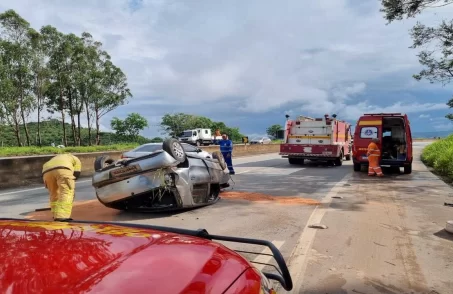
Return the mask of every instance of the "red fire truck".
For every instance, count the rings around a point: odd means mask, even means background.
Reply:
[[[295,120],[287,120],[284,137],[284,143],[280,145],[280,154],[284,158],[288,158],[290,164],[304,164],[304,160],[318,161],[327,162],[331,165],[341,166],[344,159],[351,160],[351,125],[345,121],[337,120],[335,114],[331,117],[327,114],[322,118],[313,118],[304,116],[300,116]]]

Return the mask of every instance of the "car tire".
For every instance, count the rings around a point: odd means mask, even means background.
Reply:
[[[169,154],[176,160],[181,163],[185,161],[186,159],[186,154],[183,148],[183,147],[179,141],[172,138],[169,138],[163,142],[163,150]]]
[[[227,165],[223,156],[220,151],[214,151],[212,154],[212,156],[213,158],[218,160],[219,162],[219,164],[223,171],[227,166]]]
[[[107,166],[115,162],[114,161],[113,159],[106,155],[101,155],[103,156],[99,156],[95,159],[94,166],[94,170],[96,171],[101,170]]]

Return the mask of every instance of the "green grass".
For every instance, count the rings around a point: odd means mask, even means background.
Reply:
[[[138,146],[138,143],[133,143],[129,144],[108,145],[94,146],[72,147],[61,148],[51,147],[4,147],[0,148],[0,157],[20,156],[39,155],[47,155],[61,153],[88,153],[92,152],[115,151],[127,151],[132,149]]]
[[[453,134],[447,137],[434,142],[423,149],[421,157],[422,161],[428,166],[433,168],[435,172],[441,176],[445,177],[448,181],[453,182]]]

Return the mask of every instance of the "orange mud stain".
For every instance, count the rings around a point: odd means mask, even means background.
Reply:
[[[248,192],[234,191],[227,191],[220,194],[220,197],[224,199],[241,200],[246,200],[256,202],[276,202],[280,204],[285,204],[292,205],[296,204],[303,205],[318,205],[321,203],[314,199],[298,197],[289,196],[273,196],[265,194],[259,193]]]
[[[121,211],[105,207],[97,200],[89,200],[87,201],[74,202],[71,217],[75,220],[101,221],[115,221],[117,216],[121,213]],[[53,218],[50,210],[46,211],[38,211],[32,212],[25,216],[26,219],[41,220],[53,220]]]

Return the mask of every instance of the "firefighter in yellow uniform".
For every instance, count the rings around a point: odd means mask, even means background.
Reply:
[[[54,220],[57,221],[70,221],[75,190],[75,180],[80,176],[81,170],[81,161],[75,156],[71,154],[60,154],[55,156],[44,164],[42,169],[43,179],[46,188],[48,189],[50,198],[50,205]]]

